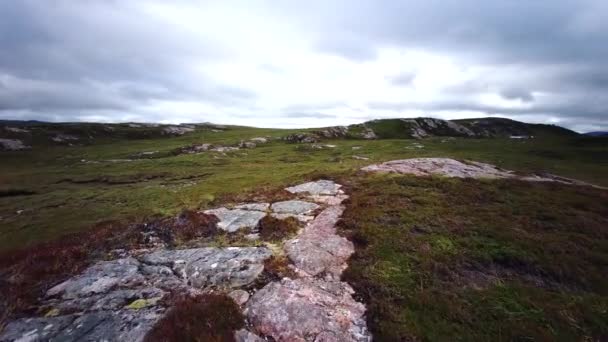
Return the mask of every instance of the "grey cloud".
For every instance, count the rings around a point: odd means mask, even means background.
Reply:
[[[55,0],[52,5],[32,0],[8,0],[0,3],[0,79],[0,108],[16,110],[50,111],[80,109],[130,110],[154,100],[185,101],[206,101],[214,103],[232,103],[255,98],[255,92],[230,85],[222,84],[210,79],[201,81],[199,76],[193,76],[192,65],[203,61],[230,58],[226,50],[212,42],[175,25],[170,26],[145,14],[130,3],[115,1],[90,1],[76,2],[64,0]]]
[[[416,77],[416,73],[412,72],[405,72],[400,74],[393,77],[389,77],[389,81],[393,84],[399,86],[411,86]]]
[[[530,102],[534,101],[534,97],[533,94],[528,91],[524,89],[515,88],[512,88],[508,89],[504,89],[500,94],[504,99],[513,100],[520,100],[524,102]]]
[[[313,0],[305,2],[242,2],[229,0],[232,6],[247,7],[256,14],[269,16],[268,21],[280,17],[303,33],[301,46],[326,54],[338,55],[359,63],[366,63],[377,59],[382,48],[389,47],[424,51],[449,57],[458,67],[480,66],[489,70],[475,79],[446,88],[432,103],[372,103],[369,108],[399,111],[414,109],[433,111],[474,111],[512,116],[553,115],[580,126],[605,122],[608,116],[608,70],[605,66],[608,51],[608,1],[594,0],[479,1],[475,0]],[[254,89],[243,89],[237,84],[225,84],[198,71],[195,66],[215,61],[230,62],[233,57],[229,42],[221,42],[202,36],[182,25],[166,22],[140,8],[151,1],[90,0],[84,1],[54,0],[50,3],[36,0],[2,0],[0,4],[0,108],[4,117],[17,113],[24,118],[68,118],[78,119],[78,110],[92,117],[125,118],[154,101],[202,101],[212,105],[235,107],[246,115],[258,96]],[[342,108],[352,109],[346,103],[297,104],[278,111],[278,118],[305,118],[344,119],[344,116],[331,116],[325,112]],[[479,104],[477,96],[488,93],[525,102],[528,108],[511,110]],[[417,75],[404,72],[387,79],[393,86],[410,86]],[[290,71],[278,68],[282,61],[257,61],[261,70],[284,75]],[[209,2],[180,0],[172,4],[195,4],[205,6]],[[219,34],[228,27],[213,27]],[[161,120],[161,115],[150,118]]]
[[[361,41],[361,37],[354,37],[350,35],[338,36],[334,37],[330,35],[318,41],[316,47],[320,51],[338,55],[357,61],[364,61],[376,59],[376,50],[374,45],[367,42]]]
[[[351,52],[356,50],[359,55],[373,55],[381,47],[391,46],[405,49],[424,50],[449,57],[459,65],[480,65],[491,68],[498,73],[444,90],[450,95],[461,94],[468,98],[480,93],[495,92],[508,99],[518,99],[530,103],[536,100],[532,93],[538,91],[556,100],[560,105],[548,106],[554,115],[562,115],[567,112],[582,119],[586,112],[598,117],[608,118],[608,107],[604,101],[595,98],[605,95],[608,88],[608,75],[605,63],[608,58],[608,3],[602,0],[479,1],[475,0],[375,1],[371,0],[354,1],[342,0],[329,2],[317,0],[297,10],[307,14],[305,21],[321,26],[317,39],[324,42],[320,45],[334,44],[332,52],[357,61],[361,59]],[[500,70],[518,67],[521,71],[515,75],[507,75]],[[471,99],[462,107],[476,107],[475,101]],[[345,49],[339,37],[349,37]],[[570,98],[570,103],[563,103],[560,98]],[[545,108],[535,107],[532,111],[540,111]],[[450,96],[437,101],[449,101]]]

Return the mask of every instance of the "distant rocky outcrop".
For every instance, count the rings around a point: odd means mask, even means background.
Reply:
[[[314,143],[318,142],[321,138],[317,135],[312,133],[294,133],[283,137],[282,140],[283,140],[289,143]]]
[[[577,180],[545,173],[541,174],[519,175],[512,171],[503,169],[490,164],[467,160],[468,161],[460,161],[448,158],[410,158],[412,159],[395,160],[367,166],[360,170],[368,172],[388,173],[409,174],[417,176],[439,176],[459,178],[520,179],[518,180],[537,182],[554,182],[564,184],[583,186],[590,186],[596,188],[606,189],[607,188]]]
[[[31,147],[24,144],[23,141],[16,139],[0,139],[0,150],[10,151],[14,151],[30,149]]]

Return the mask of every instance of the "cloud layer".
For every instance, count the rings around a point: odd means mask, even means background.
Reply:
[[[305,127],[355,123],[373,118],[431,116],[447,119],[496,115],[527,121],[560,124],[579,131],[608,129],[608,43],[608,2],[601,0],[478,1],[474,0],[350,0],[293,2],[251,1],[179,1],[57,0],[7,0],[0,2],[0,119],[32,119],[58,121],[107,121],[212,122],[273,127]]]

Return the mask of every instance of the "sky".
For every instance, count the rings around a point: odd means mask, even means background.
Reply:
[[[556,124],[579,131],[608,130],[608,1],[604,0],[248,0],[197,1],[193,0],[0,0],[0,119],[63,121],[184,123],[189,122],[208,122],[266,127],[314,127],[354,124],[373,119],[420,116],[447,119],[498,116],[527,122]]]

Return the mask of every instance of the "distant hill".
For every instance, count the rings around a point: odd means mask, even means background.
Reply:
[[[538,124],[530,124],[503,118],[488,118],[453,120],[444,120],[432,118],[410,118],[406,119],[385,119],[369,121],[362,124],[349,126],[349,131],[356,136],[357,132],[373,131],[376,137],[380,139],[424,138],[433,136],[452,137],[489,138],[498,137],[522,137],[545,136],[575,136],[579,134],[561,126]]]
[[[594,132],[590,132],[583,134],[587,136],[598,137],[608,137],[608,131],[596,131]]]
[[[284,137],[285,140],[296,143],[311,142],[327,139],[420,139],[431,137],[495,138],[502,137],[516,138],[578,136],[576,132],[554,125],[530,124],[503,118],[485,118],[458,120],[444,120],[432,118],[397,118],[395,119],[381,119],[348,126],[338,126],[316,129],[308,129],[298,130]],[[224,126],[208,123],[172,125],[149,123],[123,123],[115,124],[93,123],[53,123],[34,121],[0,120],[0,149],[24,149],[44,145],[83,145],[125,139],[150,139],[180,136],[199,131],[220,131],[233,128],[233,126]],[[606,132],[595,132],[592,134],[601,134]]]

